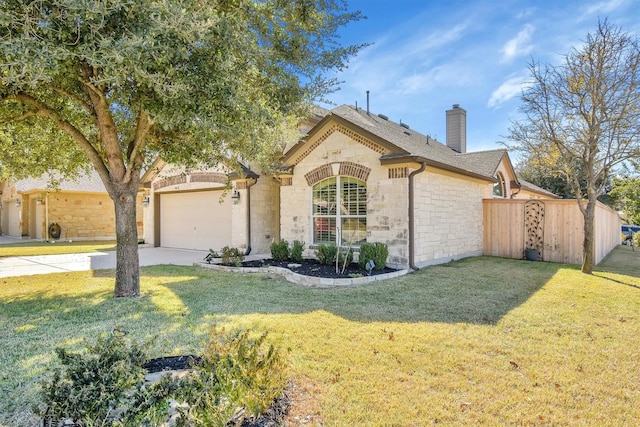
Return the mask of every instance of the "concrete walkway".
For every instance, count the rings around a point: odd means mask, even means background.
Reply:
[[[74,254],[48,255],[16,257],[0,257],[0,278],[27,275],[46,274],[73,271],[81,271],[107,269],[115,269],[116,261],[116,251],[111,251]],[[209,251],[184,250],[180,249],[140,247],[139,254],[139,266],[145,266],[162,264],[183,265],[190,266],[197,262],[201,262]],[[15,239],[12,243],[21,240]]]

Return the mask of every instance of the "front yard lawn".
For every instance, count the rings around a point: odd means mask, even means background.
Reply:
[[[24,242],[0,245],[0,257],[32,256],[41,255],[71,254],[76,253],[84,253],[100,251],[111,251],[116,249],[116,241],[55,241],[55,243],[31,241],[29,242]]]
[[[0,425],[35,425],[30,408],[38,402],[37,384],[47,373],[57,345],[80,349],[82,340],[121,326],[140,341],[156,337],[152,356],[199,353],[211,323],[269,331],[269,340],[288,350],[289,372],[298,387],[288,425],[388,426],[444,425],[448,426],[533,425],[632,426],[640,419],[640,360],[637,341],[640,336],[640,275],[629,269],[625,274],[600,271],[592,276],[583,275],[574,266],[480,257],[428,268],[397,279],[351,288],[314,289],[293,285],[276,276],[225,274],[192,267],[159,266],[142,269],[142,297],[137,299],[113,299],[113,271],[68,273],[0,279]],[[639,264],[640,251],[630,259]]]

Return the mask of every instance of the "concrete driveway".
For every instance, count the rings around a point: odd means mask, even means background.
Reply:
[[[0,278],[27,275],[46,274],[73,271],[79,271],[109,269],[115,268],[115,251],[96,252],[77,254],[48,255],[17,257],[0,257]],[[139,260],[140,266],[145,266],[162,264],[189,265],[202,261],[209,251],[184,250],[179,249],[144,247],[139,247]]]

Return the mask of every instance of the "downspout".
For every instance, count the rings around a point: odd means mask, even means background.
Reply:
[[[415,264],[415,234],[414,227],[415,229],[414,199],[414,176],[422,172],[426,169],[426,162],[422,161],[420,168],[410,173],[408,179],[409,188],[408,193],[409,201],[408,205],[409,229],[409,266],[412,270],[416,271],[420,269]]]
[[[246,216],[247,238],[247,247],[246,251],[244,255],[247,256],[251,253],[252,249],[251,244],[251,196],[250,198],[251,192],[251,188],[256,182],[250,185],[247,182],[246,204],[247,202]],[[256,180],[257,182],[257,177]]]

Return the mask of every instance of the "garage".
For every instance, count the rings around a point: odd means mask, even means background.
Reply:
[[[206,250],[212,249],[219,250],[223,247],[231,245],[232,228],[231,219],[232,203],[227,195],[222,204],[219,199],[224,192],[219,191],[203,191],[160,194],[160,245],[164,247],[189,249]]]

